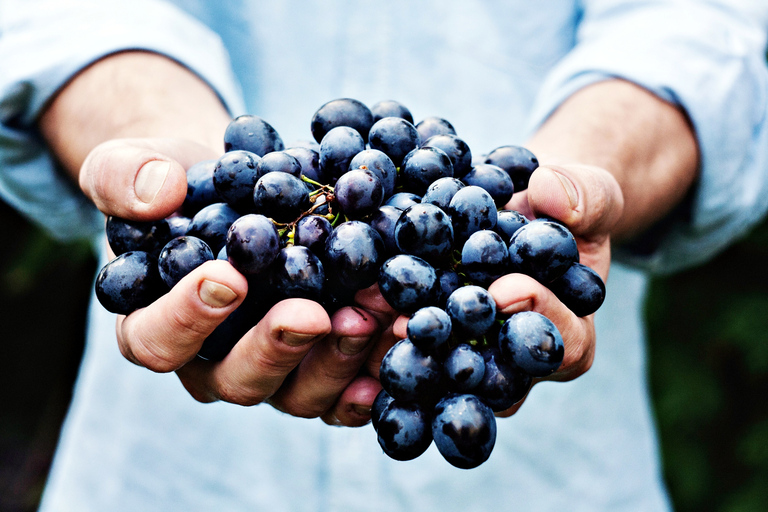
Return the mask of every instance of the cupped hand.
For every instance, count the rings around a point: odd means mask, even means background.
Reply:
[[[373,400],[371,382],[356,378],[378,336],[379,322],[375,315],[357,308],[343,308],[330,317],[321,305],[305,299],[288,299],[277,304],[242,338],[221,362],[206,361],[195,357],[206,337],[240,305],[248,292],[247,280],[226,261],[209,261],[192,272],[154,303],[127,316],[119,316],[116,325],[119,348],[128,360],[156,372],[176,372],[187,391],[196,399],[203,402],[219,400],[245,405],[268,402],[281,411],[301,417],[321,417],[329,423],[354,426],[368,421],[367,408]],[[81,189],[104,214],[143,221],[163,218],[180,209],[186,194],[186,169],[196,162],[220,156],[209,148],[186,140],[172,139],[119,139],[100,144],[85,159],[79,174]]]

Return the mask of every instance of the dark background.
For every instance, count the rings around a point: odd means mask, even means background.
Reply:
[[[746,238],[705,266],[653,282],[648,302],[650,378],[660,432],[665,475],[676,509],[680,512],[768,512],[768,295],[768,223],[763,223]],[[0,388],[3,392],[0,413],[0,512],[26,512],[35,510],[46,476],[82,350],[85,310],[96,266],[87,244],[57,244],[21,218],[9,207],[0,202],[0,311]]]

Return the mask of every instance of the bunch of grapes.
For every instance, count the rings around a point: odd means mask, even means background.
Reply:
[[[379,375],[383,389],[372,407],[372,422],[384,452],[396,460],[413,460],[433,442],[449,463],[462,468],[474,468],[489,458],[496,436],[494,413],[511,407],[525,396],[533,379],[556,371],[563,359],[563,339],[552,322],[536,312],[522,312],[502,319],[487,288],[496,279],[512,271],[527,274],[551,289],[578,316],[591,315],[602,303],[606,288],[597,273],[580,263],[575,239],[565,226],[550,218],[529,220],[517,212],[503,209],[515,191],[524,190],[539,162],[527,149],[508,144],[474,160],[469,147],[447,120],[431,116],[414,125],[410,111],[397,101],[382,101],[370,108],[357,100],[345,98],[328,102],[317,110],[311,120],[312,140],[287,149],[275,129],[263,119],[248,114],[234,119],[224,132],[225,154],[217,160],[199,162],[187,171],[188,193],[179,213],[155,222],[134,222],[110,216],[106,235],[116,258],[102,268],[96,280],[96,295],[106,310],[123,315],[152,303],[198,266],[215,258],[227,260],[249,280],[247,299],[205,340],[198,357],[221,361],[240,338],[280,300],[299,297],[318,301],[330,313],[353,303],[357,291],[377,284],[382,295],[396,311],[408,315],[407,338],[396,343],[384,357]]]

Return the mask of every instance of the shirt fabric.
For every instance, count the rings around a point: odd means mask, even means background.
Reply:
[[[503,144],[520,144],[568,95],[589,84],[612,77],[623,77],[684,108],[691,120],[702,152],[702,168],[688,216],[677,216],[653,253],[641,257],[633,253],[611,267],[606,302],[595,317],[599,345],[592,369],[574,382],[538,384],[515,417],[499,420],[497,442],[490,460],[475,470],[458,470],[442,460],[434,446],[413,462],[395,462],[382,455],[372,428],[331,428],[319,421],[288,417],[265,405],[245,408],[222,403],[200,405],[189,396],[174,375],[157,375],[124,361],[114,338],[114,318],[96,303],[91,307],[87,345],[73,399],[40,510],[439,510],[668,510],[647,387],[641,310],[649,271],[671,271],[707,258],[753,226],[768,208],[768,78],[764,57],[768,8],[761,2],[574,0],[426,2],[254,2],[231,0],[227,2],[135,0],[131,2],[18,0],[4,2],[0,19],[0,196],[58,237],[94,236],[103,231],[103,220],[56,166],[34,129],[34,121],[55,92],[80,69],[104,55],[126,49],[144,49],[168,55],[196,72],[216,90],[233,114],[256,113],[274,125],[287,144],[309,137],[310,116],[324,101],[351,96],[369,104],[395,98],[410,108],[416,120],[433,115],[448,118],[477,155]]]

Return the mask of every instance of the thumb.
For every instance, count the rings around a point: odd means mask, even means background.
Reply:
[[[179,208],[183,202],[187,192],[186,169],[200,160],[218,157],[209,148],[190,141],[178,139],[117,139],[100,144],[89,153],[80,170],[79,181],[81,189],[103,213],[133,220],[144,221],[167,217]]]
[[[574,235],[586,239],[600,239],[606,237],[622,216],[624,203],[621,189],[616,179],[607,171],[598,167],[582,165],[571,165],[561,166],[549,165],[544,167],[540,167],[532,174],[527,192],[530,208],[537,217],[548,216],[565,223]]]

